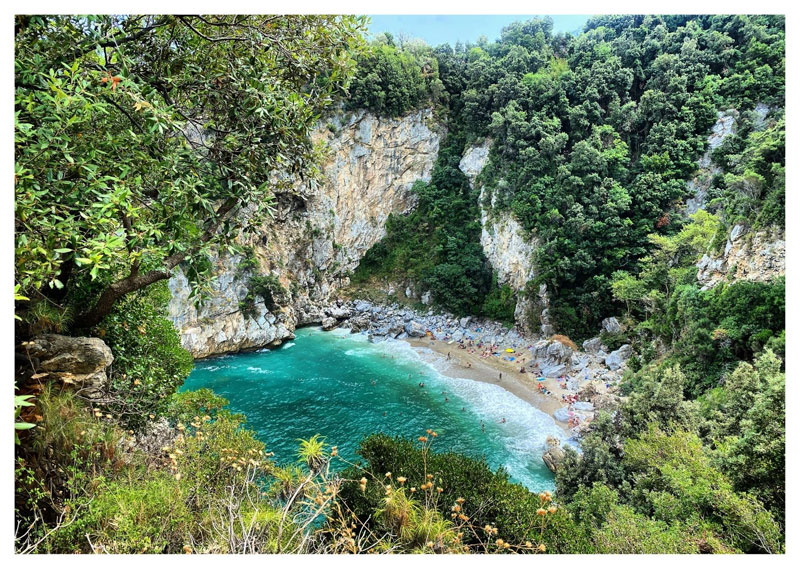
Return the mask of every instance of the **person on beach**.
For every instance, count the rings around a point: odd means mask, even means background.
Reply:
[[[498,381],[501,381],[502,379],[502,372],[499,373]]]
[[[451,358],[451,354],[449,351],[447,354],[447,360],[450,360]]]

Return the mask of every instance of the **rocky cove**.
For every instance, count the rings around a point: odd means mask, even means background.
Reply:
[[[242,271],[243,256],[220,254],[213,259],[216,274],[209,297],[197,307],[190,297],[191,287],[180,268],[168,282],[172,297],[168,311],[185,347],[197,358],[277,346],[293,338],[296,327],[318,325],[325,329],[343,328],[368,335],[371,341],[404,340],[460,362],[451,375],[491,381],[495,371],[505,374],[506,382],[496,381],[527,402],[550,413],[572,435],[579,436],[589,425],[596,409],[612,409],[619,403],[618,386],[632,348],[628,344],[611,351],[597,336],[578,347],[567,338],[555,338],[548,314],[549,297],[543,285],[534,296],[522,292],[536,273],[532,255],[536,244],[509,212],[495,208],[496,196],[480,185],[481,246],[500,284],[511,286],[516,298],[513,329],[493,321],[433,313],[429,291],[416,289],[414,283],[385,283],[385,303],[341,299],[341,291],[349,285],[349,275],[369,248],[383,238],[387,216],[410,211],[417,205],[412,183],[429,179],[445,130],[430,109],[395,119],[384,119],[364,111],[336,113],[319,124],[313,137],[326,148],[322,180],[313,187],[299,183],[291,191],[277,194],[274,218],[263,227],[261,239],[244,242],[252,252],[251,267]],[[782,232],[751,232],[738,225],[731,230],[723,257],[704,256],[698,263],[698,281],[709,287],[732,273],[734,278],[767,279],[783,273],[785,249]],[[270,274],[289,291],[280,304],[269,307],[259,297],[248,313],[241,306],[248,294],[248,278],[255,273]],[[474,188],[489,159],[492,140],[484,139],[466,148],[458,166]],[[708,139],[711,150],[735,130],[737,112],[722,112]],[[689,182],[698,202],[706,195],[700,180],[712,175],[707,154],[698,162],[698,177]],[[604,332],[620,333],[620,323],[611,316],[603,322]],[[470,352],[488,351],[495,353],[481,358]],[[418,312],[408,307],[409,302],[426,308]]]

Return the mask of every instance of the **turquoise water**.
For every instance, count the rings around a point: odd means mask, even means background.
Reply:
[[[564,436],[549,416],[496,385],[446,377],[437,370],[434,356],[418,352],[405,342],[391,341],[373,344],[363,335],[343,331],[323,332],[317,328],[303,328],[296,331],[296,339],[279,348],[198,361],[181,390],[209,388],[230,401],[231,410],[246,414],[248,427],[255,431],[280,464],[296,460],[298,440],[320,433],[329,445],[338,445],[341,457],[355,461],[358,441],[370,433],[381,432],[415,439],[431,427],[439,434],[434,443],[434,451],[452,450],[474,457],[485,456],[491,467],[505,466],[514,480],[536,491],[553,489],[552,475],[542,462],[541,457],[547,435]]]

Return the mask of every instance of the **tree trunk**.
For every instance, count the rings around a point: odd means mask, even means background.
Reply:
[[[117,300],[130,293],[136,291],[161,280],[168,279],[171,275],[172,269],[185,260],[187,256],[195,253],[214,236],[228,215],[238,203],[238,199],[230,197],[217,209],[214,222],[206,228],[199,244],[188,251],[173,254],[164,261],[165,268],[161,270],[154,270],[140,275],[135,268],[129,276],[115,282],[105,289],[96,303],[92,308],[78,315],[74,321],[74,327],[84,329],[96,326],[104,317],[110,313]]]
[[[74,324],[75,328],[90,328],[98,324],[105,316],[109,314],[117,300],[128,294],[161,280],[168,279],[172,273],[168,270],[155,270],[139,275],[132,275],[113,283],[103,292],[95,305],[89,310],[76,317]]]

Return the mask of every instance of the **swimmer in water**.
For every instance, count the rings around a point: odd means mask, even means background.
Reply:
[[[506,419],[504,416],[501,421],[501,423],[506,423]]]
[[[419,387],[424,388],[424,386],[425,386],[423,382],[420,382],[419,385]]]
[[[481,420],[481,428],[482,432],[485,432],[485,426],[483,422]]]

